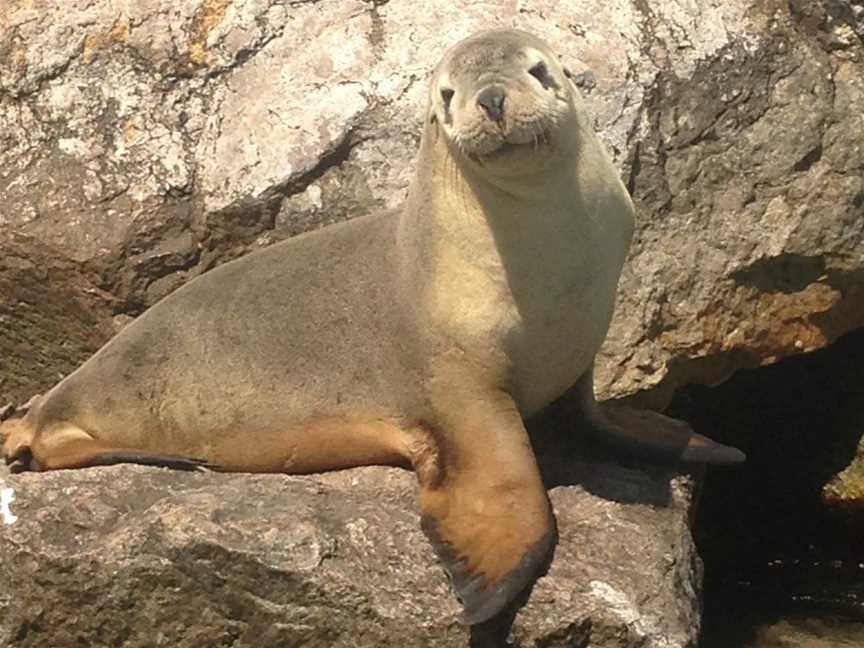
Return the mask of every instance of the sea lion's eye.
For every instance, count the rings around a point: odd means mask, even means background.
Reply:
[[[541,83],[544,88],[557,87],[557,85],[550,75],[545,62],[540,61],[529,69],[528,72]]]
[[[441,89],[441,97],[444,104],[445,110],[449,112],[452,99],[455,93],[453,89]]]

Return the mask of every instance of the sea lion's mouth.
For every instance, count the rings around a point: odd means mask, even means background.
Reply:
[[[511,155],[515,153],[524,152],[534,153],[548,146],[550,139],[548,131],[544,130],[525,141],[512,141],[505,139],[493,148],[470,154],[470,157],[480,164],[485,160],[490,160]]]

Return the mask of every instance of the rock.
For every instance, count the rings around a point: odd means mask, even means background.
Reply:
[[[0,231],[0,355],[0,393],[4,394],[2,401],[24,402],[36,391],[40,391],[53,384],[80,364],[81,358],[91,355],[111,335],[110,316],[114,302],[113,297],[99,287],[99,279],[97,275],[64,256],[55,249],[21,233]]]
[[[854,507],[860,510],[864,504],[864,441],[858,447],[856,455],[848,466],[832,478],[823,488],[823,497],[828,505],[841,507],[846,506],[850,508]]]
[[[820,348],[864,323],[864,146],[854,134],[864,127],[864,48],[857,37],[843,53],[825,47],[824,36],[852,19],[834,3],[795,2],[791,11],[774,2],[757,3],[745,24],[756,30],[732,39],[712,56],[699,61],[685,77],[668,70],[659,71],[643,105],[643,118],[629,149],[630,185],[644,217],[623,279],[604,378],[613,394],[663,384],[654,397],[659,404],[682,382],[716,383],[742,367],[771,363],[785,356]]]
[[[850,515],[853,520],[857,519],[859,526],[864,526],[864,454],[864,409],[861,405],[864,394],[864,385],[860,380],[860,360],[864,355],[860,352],[856,356],[850,352],[849,366],[854,363],[854,368],[849,367],[856,375],[845,380],[846,384],[840,393],[845,396],[841,405],[832,411],[834,425],[838,428],[850,439],[858,439],[857,447],[853,451],[851,460],[847,466],[832,477],[822,488],[822,498],[826,504]]]
[[[131,465],[0,477],[0,488],[14,488],[12,510],[19,519],[1,533],[0,644],[11,646],[177,646],[352,646],[467,646],[468,631],[454,622],[459,607],[419,527],[413,474],[403,470],[374,467],[306,477],[174,472]],[[552,569],[536,586],[529,604],[519,613],[512,635],[522,648],[546,646],[693,646],[698,630],[699,566],[687,529],[692,503],[692,480],[663,473],[576,462],[568,472],[577,485],[553,487],[550,493],[559,522],[561,540]]]

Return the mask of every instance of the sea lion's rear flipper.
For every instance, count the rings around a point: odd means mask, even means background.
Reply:
[[[470,625],[482,623],[505,609],[548,568],[557,539],[556,525],[527,434],[512,399],[507,394],[489,389],[488,393],[451,397],[446,410],[440,412],[439,428],[435,434],[439,469],[421,480],[422,527],[451,578],[451,583],[464,608],[459,622]]]
[[[683,461],[721,465],[737,464],[746,460],[746,455],[736,448],[719,443],[695,432],[686,422],[652,411],[620,406],[610,406],[596,403],[593,388],[593,362],[562,400],[575,427],[586,433],[599,442],[610,447],[617,453],[664,463]]]
[[[23,418],[13,418],[0,422],[0,444],[2,444],[2,453],[6,462],[10,467],[11,472],[19,472],[27,469],[26,465],[31,457],[30,448],[35,435],[33,427]]]
[[[602,417],[598,425],[596,421],[592,426],[598,440],[613,445],[616,450],[631,455],[659,461],[677,461],[723,465],[740,463],[746,460],[746,455],[736,448],[721,444],[695,432],[686,422],[649,410],[642,410],[625,407],[601,407]]]
[[[76,426],[65,424],[60,424],[32,436],[26,443],[10,444],[4,445],[4,455],[11,472],[40,471],[110,465],[120,463],[134,463],[144,465],[164,467],[180,470],[200,470],[211,466],[204,460],[182,456],[146,452],[138,450],[113,447],[97,440]]]
[[[178,470],[196,471],[206,469],[219,469],[203,459],[175,455],[156,453],[151,453],[133,450],[98,450],[86,457],[78,457],[85,462],[75,465],[61,466],[65,468],[73,468],[100,466],[122,463],[130,463],[149,466],[162,467]]]

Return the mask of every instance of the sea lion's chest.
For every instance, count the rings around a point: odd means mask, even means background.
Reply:
[[[510,295],[516,317],[502,342],[510,364],[513,396],[525,416],[532,414],[559,396],[574,383],[589,366],[606,336],[613,312],[617,284],[629,240],[621,235],[620,228],[586,219],[542,241],[542,249],[530,246],[517,277],[510,276]]]
[[[482,366],[506,367],[508,385],[523,415],[530,415],[562,394],[588,367],[606,335],[613,311],[617,282],[629,242],[630,212],[615,212],[608,214],[573,213],[562,219],[546,213],[532,216],[548,219],[550,227],[527,226],[499,233],[487,242],[476,236],[473,257],[456,254],[442,262],[435,290],[439,326],[450,346],[456,346]]]

